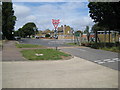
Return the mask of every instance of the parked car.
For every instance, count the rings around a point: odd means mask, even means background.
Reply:
[[[17,36],[15,36],[14,39],[17,40],[21,39],[21,37]]]
[[[39,36],[35,36],[36,40],[37,39],[41,38]]]

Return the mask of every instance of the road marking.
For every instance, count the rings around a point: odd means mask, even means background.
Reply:
[[[93,61],[96,62],[100,62],[102,60],[96,60],[98,61]]]
[[[106,62],[101,62],[103,61],[99,62],[98,63],[98,64],[102,64]]]
[[[110,62],[116,62],[113,60],[109,60],[111,61],[107,61]]]
[[[80,49],[78,50],[85,51],[87,50]]]
[[[112,58],[114,59],[109,59],[99,60],[93,61],[96,63],[101,64],[106,63],[110,63],[120,61],[120,59],[116,58]]]
[[[112,59],[105,59],[102,61],[110,61]]]
[[[113,58],[113,60],[118,61],[120,59],[116,58]]]

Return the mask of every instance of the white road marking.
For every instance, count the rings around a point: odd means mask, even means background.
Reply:
[[[111,60],[115,60],[118,61],[118,58],[114,58]]]
[[[112,59],[105,59],[102,61],[110,61]]]
[[[96,63],[101,64],[106,63],[110,63],[118,61],[120,61],[120,59],[116,58],[112,58],[114,59],[109,59],[99,60],[93,61]]]
[[[96,60],[98,61],[93,61],[96,62],[100,62],[102,60]]]
[[[107,62],[116,62],[113,60],[109,61]]]
[[[98,64],[102,64],[106,62],[98,62]]]
[[[80,49],[78,50],[85,51],[87,50]]]

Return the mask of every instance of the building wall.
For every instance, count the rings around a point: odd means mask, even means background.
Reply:
[[[103,34],[98,34],[98,36],[100,40],[100,42],[105,42],[105,35]],[[110,42],[115,42],[115,37],[112,36],[112,34],[110,34],[110,38]],[[109,42],[109,35],[107,33],[106,36],[106,42]],[[119,35],[116,35],[116,42],[119,41],[119,37],[120,37]]]

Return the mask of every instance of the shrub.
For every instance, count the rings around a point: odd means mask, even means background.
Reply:
[[[50,35],[48,34],[46,34],[45,37],[50,37]]]

